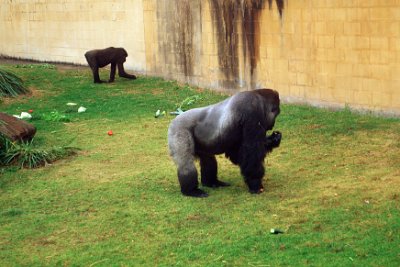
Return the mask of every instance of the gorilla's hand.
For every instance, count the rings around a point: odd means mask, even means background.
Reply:
[[[281,132],[277,131],[274,131],[271,135],[270,137],[275,147],[278,147],[281,141],[282,137],[282,136]]]
[[[271,135],[266,137],[266,143],[265,145],[267,150],[271,150],[279,146],[282,138],[282,136],[281,132],[277,131],[273,131]]]
[[[260,194],[264,192],[265,191],[263,186],[262,184],[260,188],[255,190],[256,189],[251,190],[253,189],[249,189],[249,192],[252,194]]]
[[[246,184],[247,184],[249,188],[249,192],[252,194],[259,194],[264,192],[264,187],[261,181],[262,180],[257,179],[255,180],[246,180]]]

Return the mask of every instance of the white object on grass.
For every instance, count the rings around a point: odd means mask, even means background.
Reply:
[[[12,115],[15,117],[19,119],[31,119],[32,117],[29,113],[25,112],[21,112],[21,115]]]
[[[77,104],[78,103],[69,102],[65,105],[70,106],[76,106]]]
[[[156,119],[158,116],[160,116],[161,112],[160,110],[157,110],[155,114]]]
[[[82,106],[78,108],[78,113],[81,113],[86,111],[87,109],[84,107]]]
[[[161,112],[161,110],[157,110],[154,117],[157,118],[161,116],[165,116],[166,114],[166,112],[164,111]]]
[[[279,229],[277,229],[271,228],[270,231],[271,234],[282,234],[285,232]]]
[[[169,113],[172,115],[179,115],[183,113],[184,111],[180,108],[179,108],[175,111]]]

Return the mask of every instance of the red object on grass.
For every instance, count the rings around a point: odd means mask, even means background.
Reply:
[[[113,135],[113,134],[112,130],[109,130],[108,133],[109,136]]]
[[[33,110],[31,109],[27,111],[30,113],[33,113]]]

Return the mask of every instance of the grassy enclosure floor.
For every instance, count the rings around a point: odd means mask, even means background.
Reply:
[[[400,261],[400,120],[352,113],[348,110],[332,111],[305,106],[283,105],[275,126],[283,135],[282,145],[266,158],[265,193],[258,195],[249,194],[238,169],[222,156],[218,156],[220,179],[233,185],[222,189],[204,189],[211,195],[204,199],[187,198],[180,194],[174,166],[168,154],[167,143],[167,128],[174,116],[168,115],[185,98],[197,95],[201,97],[191,107],[208,105],[222,100],[228,96],[214,92],[193,88],[158,78],[140,77],[134,81],[118,78],[114,84],[93,85],[89,68],[38,68],[18,68],[13,64],[2,64],[1,68],[17,73],[32,91],[32,95],[2,100],[0,110],[9,114],[17,114],[32,109],[33,115],[60,114],[67,116],[69,121],[31,120],[38,129],[34,141],[37,146],[70,145],[81,149],[76,156],[61,160],[42,168],[21,170],[15,167],[0,167],[0,266],[308,266],[397,266]],[[87,108],[86,112],[78,113],[68,102]],[[284,229],[284,234],[270,235],[270,228]],[[167,116],[153,118],[158,109],[167,111]],[[104,69],[100,75],[106,77],[109,73]]]

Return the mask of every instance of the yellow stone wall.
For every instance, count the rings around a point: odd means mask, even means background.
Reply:
[[[46,61],[63,62],[79,64],[87,64],[83,54],[89,50],[110,47],[108,46],[123,47],[128,51],[127,67],[139,71],[146,70],[143,16],[143,0],[94,0],[90,1],[70,0],[1,0],[0,9],[0,55],[19,58]]]
[[[287,8],[284,12],[283,22],[281,28],[277,25],[277,19],[265,14],[263,24],[265,28],[261,43],[266,45],[267,55],[265,61],[266,83],[277,88],[286,96],[295,100],[300,100],[318,104],[342,106],[346,104],[352,107],[377,111],[393,112],[399,114],[400,106],[400,1],[385,0],[341,1],[332,0],[318,1],[289,1]],[[266,27],[271,24],[276,26]],[[277,71],[276,65],[280,66]],[[273,42],[268,41],[272,38]]]
[[[83,53],[88,49],[112,46],[124,46],[129,53],[128,68],[151,75],[155,75],[190,83],[198,86],[231,92],[262,87],[269,87],[278,90],[284,100],[291,102],[303,102],[321,106],[350,107],[400,115],[400,0],[364,0],[360,1],[334,0],[147,0],[114,1],[110,0],[87,1],[67,0],[63,1],[49,0],[13,0],[0,4],[0,54],[10,56],[40,60],[85,63]]]

